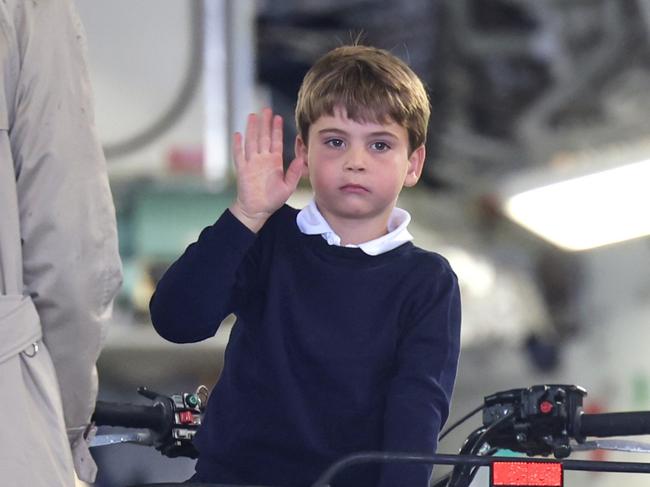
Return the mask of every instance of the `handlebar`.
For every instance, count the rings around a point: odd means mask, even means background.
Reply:
[[[128,428],[141,428],[150,429],[156,432],[163,432],[170,427],[170,419],[165,412],[164,407],[159,404],[151,406],[114,403],[102,401],[97,401],[95,410],[91,420],[98,425],[115,426],[120,426]]]
[[[101,426],[119,426],[128,428],[147,429],[152,433],[130,435],[106,435],[96,436],[91,442],[91,446],[102,446],[116,443],[131,442],[154,446],[163,454],[169,457],[185,456],[191,458],[195,458],[199,455],[193,445],[193,439],[201,423],[208,395],[206,386],[200,386],[195,393],[184,393],[167,396],[154,392],[142,387],[138,388],[138,393],[153,401],[153,405],[140,405],[113,403],[98,400],[92,420],[95,424]]]
[[[650,473],[650,464],[639,463],[562,460],[573,451],[600,448],[634,451],[642,451],[638,443],[633,448],[618,441],[615,448],[603,446],[608,441],[586,442],[587,437],[612,437],[650,434],[650,411],[591,414],[585,413],[582,408],[586,391],[578,386],[555,384],[503,391],[485,397],[483,405],[449,428],[452,429],[475,413],[482,410],[482,425],[470,434],[457,455],[423,455],[401,452],[360,452],[341,459],[330,467],[314,485],[320,487],[329,486],[330,479],[340,470],[354,464],[370,462],[407,462],[454,465],[452,472],[432,485],[436,487],[468,487],[479,466],[490,466],[515,462],[515,469],[530,468],[539,461],[544,469],[546,464],[561,464],[563,468],[574,470],[612,471]],[[207,399],[207,388],[202,386],[193,394],[185,393],[165,396],[140,387],[138,392],[155,402],[151,405],[120,404],[98,401],[93,419],[96,424],[148,429],[154,434],[137,443],[152,445],[168,457],[185,456],[195,459],[198,454],[191,443],[201,422]],[[523,453],[529,457],[554,455],[559,460],[496,457],[498,451],[503,449]],[[106,440],[90,445],[97,446],[113,443]]]
[[[584,413],[577,416],[577,422],[578,430],[580,434],[579,441],[589,436],[594,437],[633,436],[650,434],[650,412],[641,411],[639,412],[628,412],[612,413],[590,414]]]
[[[528,388],[503,391],[485,397],[483,409],[483,427],[484,431],[480,440],[496,448],[508,449],[532,455],[547,455],[552,454],[558,458],[567,457],[571,452],[571,439],[583,444],[587,437],[603,437],[626,436],[650,434],[650,412],[626,412],[595,414],[584,413],[582,406],[586,391],[577,385],[539,385]]]

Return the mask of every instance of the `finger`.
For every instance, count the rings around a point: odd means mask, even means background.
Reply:
[[[245,151],[245,159],[248,160],[250,159],[252,155],[258,152],[258,118],[256,114],[250,113],[248,117],[245,135],[244,147]]]
[[[261,122],[259,144],[258,148],[259,152],[267,152],[270,150],[271,142],[271,137],[272,113],[272,109],[266,108],[262,110],[261,118],[262,118]]]
[[[296,157],[290,164],[286,171],[284,180],[286,185],[290,188],[292,192],[295,190],[301,178],[304,166],[304,159],[301,157]]]
[[[271,140],[271,144],[270,151],[274,153],[278,153],[281,155],[283,151],[283,121],[281,116],[275,115],[273,119],[272,125]]]
[[[236,168],[239,168],[244,161],[245,161],[245,157],[243,145],[243,137],[241,133],[237,132],[233,135],[233,154]]]

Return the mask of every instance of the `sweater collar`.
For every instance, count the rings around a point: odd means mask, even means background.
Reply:
[[[365,253],[369,255],[374,256],[387,252],[413,239],[413,236],[408,232],[407,227],[410,222],[411,218],[410,214],[405,210],[398,208],[394,208],[389,218],[387,226],[388,233],[378,238],[356,245],[350,244],[345,247],[359,248]],[[341,246],[341,239],[332,229],[320,212],[317,207],[313,198],[308,205],[299,212],[296,218],[297,225],[302,233],[310,235],[320,235],[326,240],[329,245]]]

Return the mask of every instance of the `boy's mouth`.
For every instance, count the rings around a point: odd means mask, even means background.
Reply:
[[[368,193],[369,191],[367,188],[361,185],[355,184],[346,184],[342,186],[341,185],[340,190],[344,192],[361,194],[364,193]]]

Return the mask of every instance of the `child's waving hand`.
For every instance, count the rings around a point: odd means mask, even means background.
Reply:
[[[271,215],[284,204],[295,190],[300,179],[304,162],[301,158],[293,159],[285,174],[283,166],[283,122],[281,117],[273,114],[271,108],[265,108],[260,115],[250,114],[247,121],[245,136],[238,132],[234,134],[234,155],[237,178],[237,198],[229,210],[253,232],[257,232]]]

